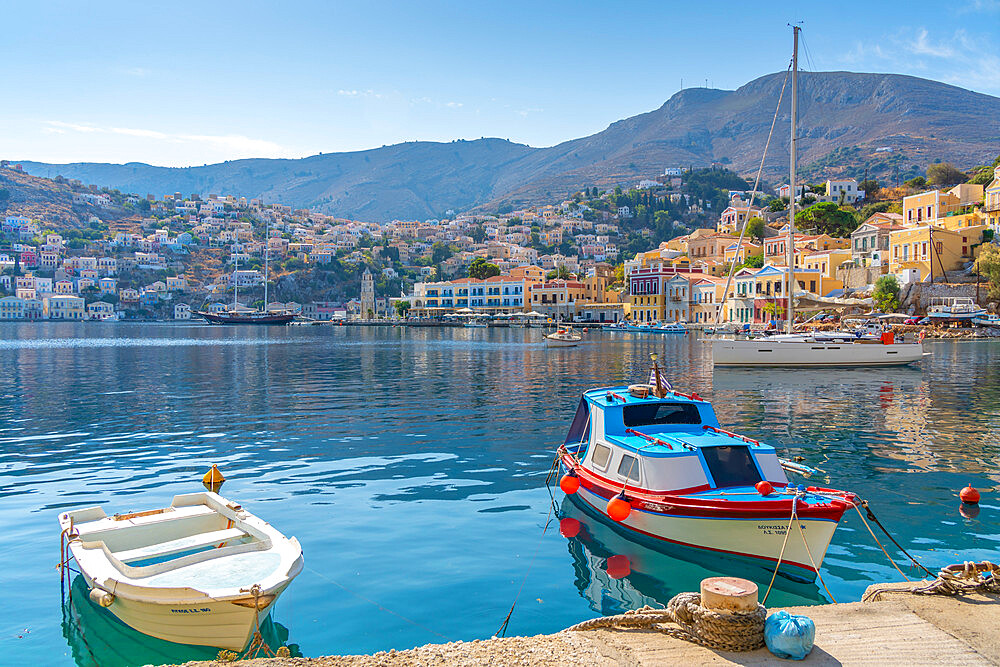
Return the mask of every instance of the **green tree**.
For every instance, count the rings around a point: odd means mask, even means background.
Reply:
[[[483,242],[486,237],[486,233],[482,225],[477,225],[470,231],[470,235],[474,242],[478,244]]]
[[[500,268],[495,264],[488,262],[485,258],[477,257],[471,263],[468,268],[468,276],[472,278],[481,279],[485,279],[491,277],[500,275]]]
[[[151,209],[151,205],[149,201],[145,199],[140,199],[136,205],[137,210],[141,213],[148,213]]]
[[[395,302],[394,306],[398,316],[402,318],[405,318],[411,307],[409,301],[404,300],[400,300]]]
[[[832,202],[820,202],[800,211],[795,216],[796,227],[800,229],[810,229],[818,233],[825,233],[833,237],[846,237],[858,227],[858,221],[853,212],[845,209]]]
[[[787,209],[787,203],[782,198],[776,197],[770,201],[768,205],[768,209],[773,212],[777,212],[782,211]]]
[[[989,297],[994,300],[1000,299],[1000,246],[992,244],[984,244],[981,247],[979,256],[975,263],[975,269],[978,274],[987,279],[989,287],[988,289]]]
[[[431,262],[435,264],[443,262],[453,256],[454,252],[450,246],[440,241],[437,241],[432,245]]]
[[[927,180],[922,176],[917,176],[904,182],[904,184],[912,188],[922,188],[927,186]]]
[[[977,167],[971,171],[972,177],[967,181],[972,184],[989,185],[995,177],[995,168],[1000,165],[1000,156],[998,156],[990,166],[985,165]]]
[[[890,201],[882,201],[866,204],[861,210],[859,216],[860,221],[863,222],[867,220],[876,213],[895,212],[900,212],[893,209],[898,208],[898,204]]]
[[[862,180],[857,187],[865,192],[865,199],[871,201],[880,188],[880,185],[877,180],[870,178],[866,180]]]
[[[573,276],[565,265],[560,264],[556,269],[549,271],[546,275],[546,280],[559,279],[568,280]]]
[[[764,264],[764,259],[763,255],[750,255],[736,268],[762,268]]]
[[[893,312],[899,308],[899,303],[898,299],[899,291],[899,285],[895,275],[889,274],[880,277],[876,282],[872,297],[876,308],[881,312]]]
[[[933,185],[953,185],[965,182],[968,178],[966,174],[949,163],[932,163],[927,170],[927,182]]]
[[[758,217],[752,217],[746,224],[746,236],[752,239],[755,239],[759,241],[763,241],[765,228],[766,226],[764,220]]]

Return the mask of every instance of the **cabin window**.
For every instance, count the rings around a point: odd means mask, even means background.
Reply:
[[[716,446],[700,448],[717,489],[736,486],[753,486],[762,480],[747,446]]]
[[[639,473],[639,466],[636,458],[629,455],[623,455],[618,468],[618,474],[630,480],[638,482],[640,478]]]
[[[632,427],[652,425],[681,424],[701,424],[701,419],[697,408],[694,404],[680,403],[651,403],[626,406],[623,410],[623,420],[625,426]]]
[[[595,467],[602,469],[608,465],[611,453],[611,449],[605,445],[595,444],[594,451],[592,458],[592,462]]]

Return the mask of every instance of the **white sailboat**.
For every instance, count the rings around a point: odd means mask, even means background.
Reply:
[[[898,343],[890,330],[875,339],[860,337],[854,340],[830,340],[830,337],[809,333],[794,334],[795,252],[794,239],[795,227],[797,91],[798,75],[797,67],[799,27],[793,25],[793,41],[790,154],[789,223],[787,227],[787,267],[785,281],[787,300],[787,313],[786,334],[754,339],[727,338],[712,340],[714,366],[787,366],[791,367],[858,366],[889,366],[909,364],[923,357],[922,343]],[[726,288],[727,294],[733,273],[731,269]],[[738,243],[742,243],[744,228]]]
[[[239,651],[243,649],[274,606],[274,602],[303,568],[302,550],[297,540],[284,535],[234,502],[209,491],[176,496],[169,507],[109,516],[98,506],[60,513],[59,522],[69,550],[89,588],[89,599],[141,633],[176,643],[210,646]]]

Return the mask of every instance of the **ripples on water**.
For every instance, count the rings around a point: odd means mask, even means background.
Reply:
[[[760,437],[828,472],[825,482],[870,497],[880,517],[931,568],[960,559],[997,557],[996,501],[987,493],[978,519],[960,517],[956,492],[961,486],[995,487],[1000,419],[1000,343],[929,343],[933,355],[914,368],[878,370],[711,370],[710,348],[692,337],[634,338],[626,334],[593,332],[579,349],[545,350],[538,330],[355,328],[224,328],[122,324],[27,324],[0,327],[0,526],[11,539],[0,555],[8,600],[17,600],[17,613],[0,615],[2,654],[44,665],[94,662],[71,622],[64,638],[57,573],[57,512],[68,507],[101,504],[116,512],[167,504],[174,494],[199,490],[201,474],[216,462],[229,479],[223,491],[303,543],[307,568],[277,604],[277,630],[309,655],[402,648],[430,641],[489,637],[498,629],[529,565],[533,564],[508,632],[522,635],[553,631],[598,613],[614,613],[641,603],[664,603],[676,592],[695,589],[700,578],[722,571],[767,581],[768,575],[723,561],[692,561],[644,548],[584,516],[580,536],[566,541],[553,525],[542,535],[551,500],[544,484],[555,442],[561,442],[581,390],[637,380],[646,374],[649,352],[660,351],[677,386],[712,398],[722,425]],[[897,576],[855,516],[840,525],[824,566],[823,576],[837,600],[857,600],[868,584]],[[168,650],[133,632],[86,615],[101,633],[125,633],[96,649],[98,662],[124,665],[204,657],[203,649]],[[818,587],[783,583],[768,604],[806,604],[828,600]],[[629,555],[632,575],[612,580],[602,568],[608,555]]]

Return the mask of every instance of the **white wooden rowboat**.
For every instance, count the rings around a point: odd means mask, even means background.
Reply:
[[[108,517],[99,506],[61,513],[58,518],[69,549],[90,589],[90,601],[108,609],[124,623],[142,633],[176,643],[211,646],[239,651],[247,645],[257,627],[268,615],[278,597],[303,567],[302,551],[297,539],[287,537],[237,504],[214,493],[206,492],[175,496],[170,507]]]

